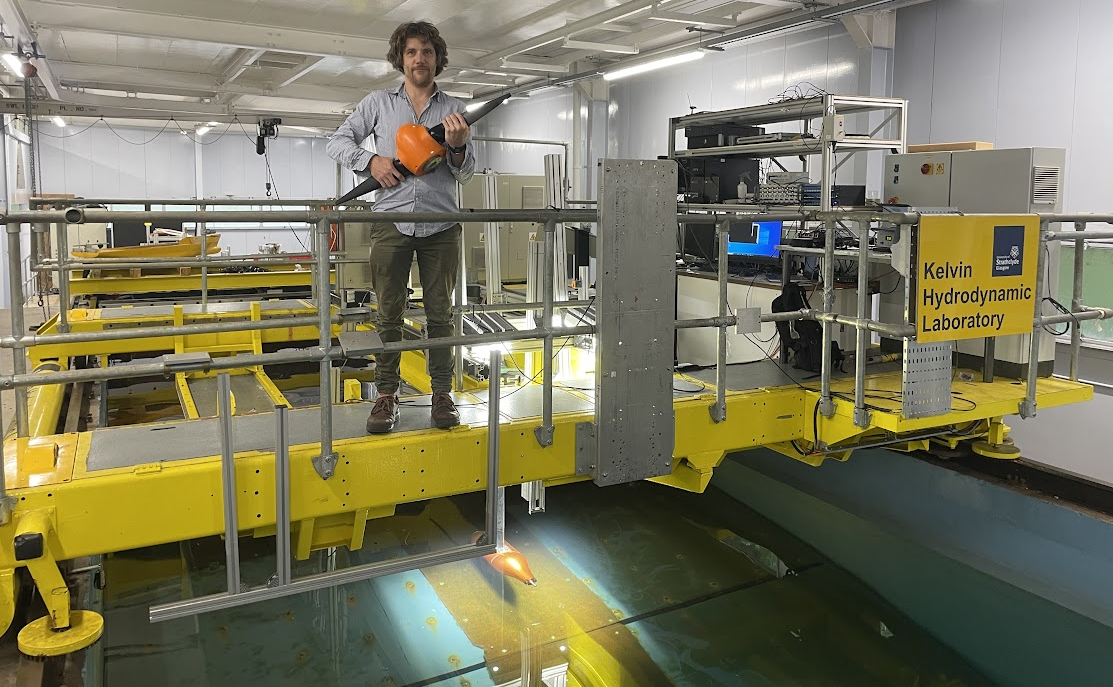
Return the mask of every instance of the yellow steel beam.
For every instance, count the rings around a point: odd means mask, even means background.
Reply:
[[[218,456],[160,463],[156,447],[136,447],[137,451],[151,450],[150,462],[138,466],[89,472],[86,468],[89,432],[13,442],[5,452],[10,491],[17,496],[16,519],[26,510],[53,508],[57,512],[59,560],[212,535],[223,531],[222,512],[219,507],[220,463]],[[374,514],[397,504],[484,489],[485,484],[486,426],[474,426],[445,431],[431,430],[340,440],[334,446],[340,457],[334,478],[323,482],[309,463],[319,446],[308,443],[291,448],[292,520],[298,522],[335,517],[348,534],[330,539],[352,540],[356,513],[363,508]],[[725,453],[795,441],[812,448],[811,395],[794,386],[730,393],[727,397],[727,422],[713,424],[708,410],[714,396],[706,395],[679,399],[674,407],[677,426],[673,474],[658,481],[700,492]],[[554,445],[542,450],[532,434],[541,421],[536,417],[503,425],[500,483],[507,486],[540,479],[552,484],[575,479],[575,423],[593,419],[589,412],[556,415]],[[253,451],[237,454],[237,483],[244,495],[237,506],[245,531],[274,526],[273,454]],[[1085,385],[1063,386],[1057,382],[1041,386],[1040,404],[1043,408],[1078,394]],[[845,439],[837,420],[821,422],[820,441],[832,445]],[[968,423],[987,416],[971,412],[936,419],[936,427]],[[11,567],[10,536],[0,536],[0,570]],[[17,451],[21,460],[47,466],[39,472],[15,471]],[[32,460],[46,450],[57,457],[50,461]],[[1024,388],[1001,382],[1019,398]],[[872,431],[857,429],[855,435],[868,440]],[[311,539],[304,546],[317,547]]]
[[[70,280],[70,293],[75,296],[110,294],[183,292],[200,291],[201,278],[198,272],[190,275],[167,275],[151,274],[138,277],[116,276],[95,278],[87,277],[75,277]],[[256,273],[228,273],[210,272],[208,279],[208,288],[210,292],[229,290],[280,288],[286,286],[311,286],[313,277],[311,270],[287,270]]]
[[[56,433],[65,393],[65,385],[56,384],[32,387],[28,392],[28,401],[29,435],[33,437],[49,436]],[[68,369],[68,359],[60,359],[59,360],[40,363],[33,368],[35,373],[46,372],[63,371]],[[17,350],[17,355],[23,353]]]
[[[178,392],[179,399],[187,419],[198,419],[200,415],[191,391],[188,386],[187,375],[184,373],[175,373],[175,382]]]

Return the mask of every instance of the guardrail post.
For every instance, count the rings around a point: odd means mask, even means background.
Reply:
[[[21,275],[20,223],[8,223],[6,225],[7,239],[9,288],[10,300],[10,315],[12,335],[17,341],[26,335],[24,316],[25,297]],[[15,408],[17,437],[28,437],[28,397],[26,388],[16,388],[15,393]],[[18,347],[13,350],[13,371],[15,375],[27,374],[27,357],[24,351]]]
[[[1080,235],[1074,242],[1074,268],[1071,307],[1071,313],[1079,313],[1083,311],[1083,295],[1084,255],[1087,241],[1081,235],[1087,228],[1087,222],[1075,222],[1075,229]],[[1078,381],[1081,341],[1082,334],[1080,322],[1076,321],[1072,324],[1071,334],[1070,381]]]
[[[553,408],[553,332],[554,269],[554,248],[556,224],[555,219],[545,223],[544,229],[542,271],[543,277],[543,297],[542,324],[540,328],[546,332],[543,342],[542,364],[543,368],[543,401],[542,424],[535,429],[535,436],[540,446],[547,447],[553,444],[554,427],[552,418]]]
[[[333,475],[338,455],[333,450],[332,412],[333,408],[332,387],[332,362],[329,355],[332,341],[331,328],[330,243],[330,222],[326,217],[318,220],[316,233],[317,273],[316,300],[318,311],[319,344],[322,356],[319,368],[319,404],[321,433],[320,454],[312,459],[313,467],[322,479],[327,480]]]
[[[1026,419],[1036,416],[1036,390],[1038,375],[1039,351],[1042,326],[1042,301],[1046,282],[1045,277],[1046,264],[1045,255],[1045,250],[1048,240],[1048,220],[1042,216],[1040,220],[1039,239],[1037,247],[1037,268],[1035,290],[1035,301],[1032,332],[1030,338],[1029,362],[1026,395],[1019,405],[1019,414]]]
[[[236,475],[234,457],[234,444],[230,380],[230,373],[222,373],[217,376],[222,469],[222,486],[224,515],[227,588],[229,594],[238,594],[240,590],[240,563],[239,559]]]
[[[726,377],[727,353],[727,324],[718,325],[716,344],[716,399],[710,410],[713,422],[720,423],[726,420],[726,407],[725,398],[727,382]],[[718,297],[718,317],[723,318],[729,315],[728,296],[729,277],[728,272],[728,246],[730,221],[722,221],[715,224],[718,255],[717,263]]]

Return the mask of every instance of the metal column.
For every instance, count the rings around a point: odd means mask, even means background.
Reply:
[[[716,345],[716,400],[710,409],[712,419],[716,424],[725,421],[726,415],[725,393],[726,389],[727,334],[726,325],[718,326]],[[730,315],[727,296],[729,283],[727,255],[728,251],[729,229],[730,221],[723,221],[715,224],[718,247],[718,316],[722,318]]]
[[[275,406],[274,412],[276,437],[275,441],[276,527],[276,580],[278,585],[290,584],[291,576],[291,547],[289,461],[288,407],[284,406]]]
[[[502,285],[501,252],[501,226],[499,222],[488,222],[484,224],[485,238],[484,242],[487,303],[496,304],[506,303]],[[484,204],[486,209],[496,209],[498,205],[498,175],[485,175],[484,180]]]
[[[834,275],[835,264],[835,222],[830,219],[824,219],[825,241],[823,267],[823,313],[828,314],[834,312],[835,300]],[[834,406],[831,396],[832,357],[831,344],[833,332],[831,322],[826,320],[822,322],[821,394],[819,410],[825,417],[831,417],[834,413]],[[834,159],[833,144],[824,137],[822,141],[820,187],[821,195],[821,211],[828,212],[832,210],[832,171]],[[825,96],[825,115],[832,113],[831,96]]]
[[[71,302],[69,278],[70,274],[65,268],[65,264],[69,257],[67,249],[68,245],[68,226],[67,222],[57,223],[57,246],[55,251],[58,268],[59,319],[58,329],[59,333],[68,333],[71,328],[68,321]]]
[[[467,262],[465,252],[464,233],[461,226],[458,251],[459,259],[455,299],[458,310],[453,316],[454,325],[453,334],[458,335],[463,332],[463,317],[462,306],[467,303],[466,280],[466,266]],[[464,391],[464,370],[463,359],[465,346],[457,346],[454,350],[454,383],[457,391]]]
[[[1048,222],[1047,218],[1041,218],[1040,223],[1035,291],[1035,302],[1032,333],[1030,337],[1029,365],[1027,379],[1026,397],[1019,405],[1019,414],[1026,419],[1036,416],[1036,390],[1038,375],[1039,354],[1043,292],[1045,288],[1045,249],[1048,239]]]
[[[1083,311],[1083,286],[1085,239],[1080,237],[1074,240],[1074,268],[1071,313],[1079,313]],[[1071,331],[1071,344],[1070,381],[1078,381],[1079,373],[1079,360],[1081,341],[1081,324],[1077,321],[1072,324]],[[1086,230],[1087,222],[1075,222],[1075,230],[1080,234]],[[1034,330],[1033,336],[1037,335]]]
[[[324,357],[320,363],[319,400],[321,435],[321,453],[312,459],[313,466],[322,479],[329,479],[333,474],[338,455],[332,450],[332,364],[328,354],[331,348],[331,298],[330,275],[330,220],[321,218],[317,225],[317,280],[316,300],[318,311],[319,346]]]
[[[218,377],[218,399],[222,468],[223,506],[224,510],[227,589],[229,594],[238,594],[240,590],[240,566],[238,541],[237,498],[236,475],[234,457],[234,441],[232,421],[230,377],[229,373],[220,373]]]
[[[505,516],[505,490],[499,484],[500,429],[501,425],[499,408],[500,404],[501,371],[502,365],[502,352],[496,349],[491,351],[489,363],[490,369],[488,393],[488,450],[486,504],[486,544],[493,544],[500,550],[504,544]]]
[[[23,338],[26,332],[24,317],[25,298],[22,280],[20,237],[20,223],[8,223],[6,227],[7,237],[9,286],[10,298],[10,313],[12,336],[18,340]],[[15,406],[17,437],[28,437],[28,397],[26,388],[16,388],[15,393]],[[27,354],[20,348],[13,350],[13,371],[15,375],[27,374]]]
[[[865,324],[869,316],[869,294],[868,290],[869,280],[869,222],[858,221],[859,252],[858,257],[857,316],[859,323],[856,330],[855,377],[855,399],[854,422],[859,427],[865,428],[870,426],[870,413],[865,407],[864,395],[865,387],[866,354],[869,334]]]
[[[200,237],[201,245],[201,312],[204,313],[208,312],[208,304],[209,296],[208,289],[209,267],[207,263],[208,259],[208,250],[207,239],[209,232],[206,226],[202,225],[198,233]]]
[[[542,424],[533,431],[539,444],[544,447],[552,445],[554,429],[552,417],[553,409],[553,331],[554,267],[553,263],[556,226],[555,221],[547,221],[544,228],[542,270],[543,278],[543,289],[542,300],[543,304],[541,329],[547,332],[543,341],[542,365],[543,373],[543,401]]]

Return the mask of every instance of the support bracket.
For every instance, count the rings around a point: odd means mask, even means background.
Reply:
[[[315,470],[322,480],[327,480],[333,476],[338,458],[338,453],[332,452],[327,455],[318,455],[313,457],[311,462]]]

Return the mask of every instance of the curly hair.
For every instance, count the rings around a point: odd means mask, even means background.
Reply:
[[[395,29],[390,38],[387,59],[394,68],[400,72],[403,72],[403,57],[407,40],[411,38],[418,38],[433,45],[436,55],[436,64],[435,75],[439,76],[448,63],[448,47],[438,30],[432,23],[425,21],[402,23]]]

